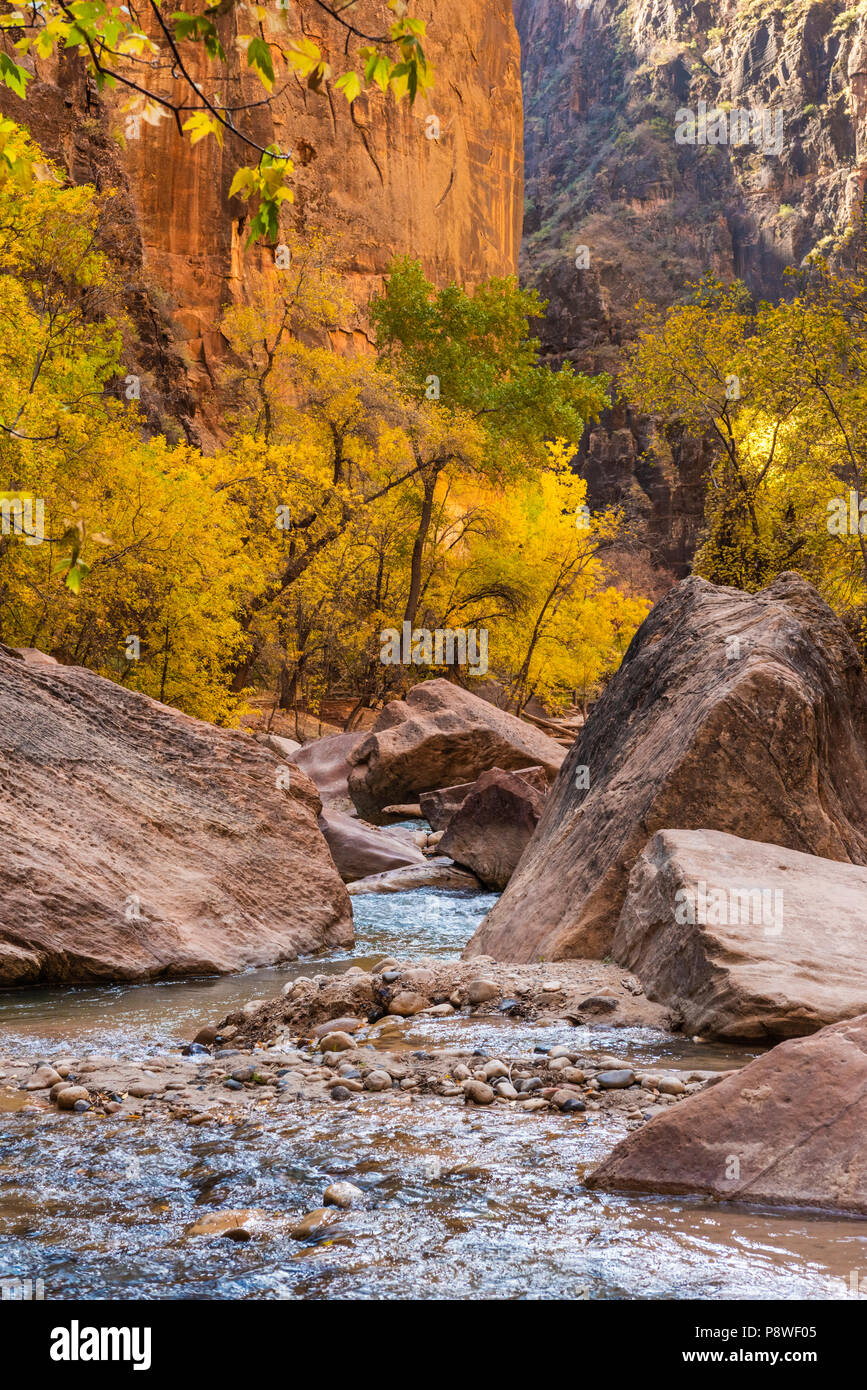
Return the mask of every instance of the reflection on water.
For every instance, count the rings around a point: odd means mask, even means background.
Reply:
[[[413,1102],[398,1094],[350,1107],[261,1102],[256,1118],[232,1129],[155,1119],[149,1122],[0,1112],[0,1277],[43,1278],[47,1299],[118,1297],[227,1298],[678,1298],[846,1298],[851,1271],[867,1267],[864,1223],[683,1201],[587,1193],[579,1179],[626,1131],[614,1112],[571,1117],[466,1108],[455,1102]],[[133,1057],[171,1047],[250,998],[272,995],[294,974],[336,972],[386,954],[456,956],[494,897],[418,890],[411,893],[354,899],[358,937],[354,952],[233,977],[137,986],[10,993],[0,996],[0,1056],[94,1052]],[[664,1060],[667,1067],[725,1068],[752,1054],[636,1029],[452,1018],[411,1022],[405,1046],[453,1045],[526,1051],[563,1042],[645,1064]],[[287,1230],[305,1212],[321,1204],[324,1187],[339,1178],[361,1186],[366,1200],[318,1245],[298,1245]],[[263,1213],[248,1244],[184,1234],[192,1220],[220,1206]]]

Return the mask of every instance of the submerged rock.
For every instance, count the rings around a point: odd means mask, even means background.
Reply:
[[[762,1202],[774,1205],[817,1207],[867,1215],[867,1026],[867,1015],[823,1029],[810,1037],[783,1042],[732,1075],[674,1104],[621,1142],[585,1182],[591,1189],[708,1195],[721,1200]]]

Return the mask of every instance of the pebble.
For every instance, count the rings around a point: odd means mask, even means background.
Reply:
[[[334,1206],[341,1209],[348,1209],[363,1199],[363,1192],[359,1187],[347,1181],[338,1181],[328,1186],[323,1195],[324,1206]]]
[[[426,997],[418,993],[410,991],[400,991],[389,1004],[389,1014],[405,1017],[413,1016],[427,1009],[429,1001]]]
[[[492,981],[483,978],[471,981],[468,986],[467,993],[468,1002],[472,1005],[476,1005],[493,1000],[500,995],[499,987]]]
[[[463,1081],[469,1079],[471,1075],[469,1068],[463,1063],[459,1063],[452,1068],[452,1075],[456,1081]]]
[[[392,1078],[388,1072],[381,1069],[370,1071],[364,1080],[364,1088],[368,1090],[377,1092],[391,1089],[392,1085]]]
[[[548,1107],[548,1102],[544,1099],[540,1097],[536,1097],[526,1100],[518,1101],[518,1107],[522,1110],[530,1112],[537,1111]]]
[[[89,1092],[85,1087],[77,1086],[64,1086],[57,1097],[57,1103],[60,1109],[67,1110],[73,1110],[79,1101],[89,1102]]]
[[[31,1079],[25,1083],[22,1089],[30,1091],[49,1089],[62,1080],[60,1075],[52,1066],[43,1066],[38,1068]]]
[[[335,1090],[345,1091],[348,1093],[357,1093],[364,1090],[363,1083],[358,1079],[339,1076],[328,1083],[333,1096]]]
[[[349,1050],[355,1047],[355,1043],[353,1039],[346,1031],[331,1031],[322,1037],[319,1045],[322,1052],[336,1052]]]
[[[659,1083],[658,1089],[661,1094],[676,1096],[685,1094],[687,1089],[684,1083],[676,1077],[667,1076],[662,1078]]]
[[[595,1080],[599,1087],[606,1090],[611,1089],[622,1089],[627,1088],[635,1084],[636,1078],[634,1071],[627,1069],[604,1071],[596,1075]]]
[[[493,1059],[487,1063],[483,1069],[483,1075],[486,1080],[508,1078],[510,1073],[508,1067],[499,1059]]]
[[[216,1042],[219,1036],[219,1028],[215,1026],[205,1026],[196,1034],[193,1040],[193,1044],[206,1045],[210,1045]]]
[[[426,1015],[432,1017],[447,1017],[453,1015],[455,1010],[451,1003],[442,1003],[425,1010]]]
[[[339,1219],[339,1213],[333,1208],[323,1207],[314,1210],[307,1214],[298,1224],[291,1228],[289,1234],[294,1240],[302,1240],[314,1238],[325,1231]]]
[[[498,1095],[508,1100],[514,1100],[518,1098],[519,1093],[511,1083],[507,1081],[500,1081],[495,1088]]]
[[[554,1092],[552,1097],[553,1103],[561,1110],[567,1112],[582,1112],[586,1110],[586,1104],[583,1099],[577,1096],[571,1091],[561,1089]]]
[[[466,1099],[476,1104],[486,1105],[493,1102],[495,1094],[493,1088],[482,1081],[471,1079],[463,1080],[462,1089]]]
[[[562,1078],[570,1083],[577,1085],[583,1085],[586,1081],[586,1077],[584,1072],[580,1069],[573,1066],[562,1069],[561,1074]]]
[[[313,1031],[312,1036],[317,1039],[326,1037],[330,1033],[341,1033],[345,1034],[357,1032],[363,1025],[361,1020],[353,1016],[341,1016],[318,1025]]]
[[[547,993],[552,993],[561,992],[563,988],[562,982],[556,980],[547,982],[542,985],[542,992]]]
[[[244,1223],[261,1215],[257,1210],[218,1210],[206,1213],[185,1229],[184,1235],[188,1236],[211,1235],[228,1235],[243,1228]],[[237,1235],[231,1238],[238,1239]]]
[[[332,1088],[330,1092],[332,1100],[340,1102],[351,1098],[352,1093],[346,1085],[337,1085]]]

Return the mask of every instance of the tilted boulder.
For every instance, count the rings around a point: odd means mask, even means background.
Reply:
[[[426,865],[425,855],[409,839],[392,835],[353,816],[327,808],[319,818],[319,824],[341,878],[347,883],[372,875],[411,865]]]
[[[535,834],[503,896],[481,924],[466,951],[516,961],[609,955],[630,871],[649,837],[661,828],[712,829],[837,860],[867,864],[867,682],[856,651],[843,626],[809,583],[787,573],[758,595],[716,586],[693,576],[671,589],[646,618],[564,763]]]
[[[420,795],[420,808],[422,815],[429,823],[433,831],[445,830],[453,816],[477,785],[477,781],[437,789]],[[514,774],[546,796],[550,786],[550,780],[542,767],[530,767],[517,770]]]
[[[810,1037],[783,1042],[742,1069],[668,1109],[625,1138],[584,1182],[591,1189],[705,1195],[721,1200],[826,1209],[867,1215],[867,1015],[823,1029]]]
[[[321,806],[312,782],[248,735],[208,725],[81,668],[28,662],[0,653],[0,983],[103,982],[231,971],[293,958],[325,946],[349,945],[353,939],[351,904],[316,822]]]
[[[649,998],[673,1006],[687,1032],[732,1039],[775,1039],[802,1035],[867,1011],[867,868],[739,838],[716,831],[661,830],[650,840],[633,868],[613,943],[613,958],[637,974]]]
[[[448,827],[438,846],[438,852],[471,870],[488,887],[502,889],[506,886],[530,840],[544,808],[544,796],[519,775],[496,768],[482,775],[449,822]]]
[[[474,779],[495,766],[508,770],[540,765],[552,781],[565,755],[564,749],[532,726],[445,679],[432,679],[412,687],[405,700],[393,700],[384,707],[374,727],[350,753],[349,792],[361,817],[375,822],[384,806],[418,800],[420,793]]]

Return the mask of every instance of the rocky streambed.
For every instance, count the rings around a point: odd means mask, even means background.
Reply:
[[[750,1060],[755,1051],[696,1041],[668,1031],[664,1009],[647,1001],[630,972],[601,961],[510,966],[454,957],[490,903],[490,896],[418,891],[357,900],[357,952],[219,980],[1,996],[0,1011],[0,1274],[42,1281],[45,1297],[333,1298],[338,1297],[848,1297],[851,1271],[863,1265],[861,1224],[812,1214],[589,1191],[582,1181],[620,1139]]]

